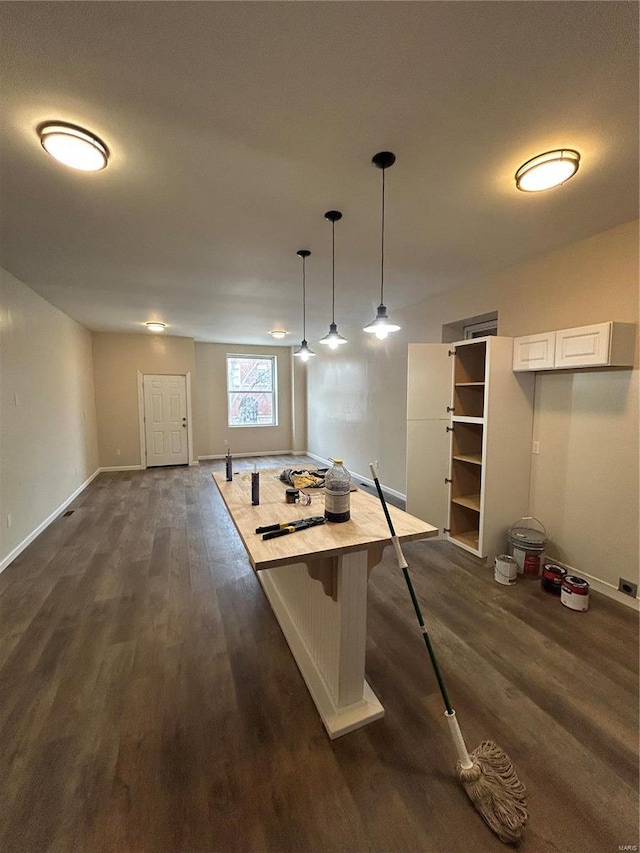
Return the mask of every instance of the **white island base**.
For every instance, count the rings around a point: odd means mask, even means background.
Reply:
[[[258,572],[258,577],[331,739],[337,738],[384,716],[384,709],[365,680],[366,618],[368,570],[368,552],[363,550],[344,554],[308,565],[299,563]],[[325,590],[326,583],[333,584],[332,594],[328,595]],[[322,576],[322,581],[311,577],[310,572]]]

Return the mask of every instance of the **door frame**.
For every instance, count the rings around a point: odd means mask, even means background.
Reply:
[[[198,461],[193,458],[192,402],[191,387],[191,371],[184,373],[176,373],[166,374],[162,373],[144,374],[138,370],[137,375],[138,402],[140,454],[141,468],[147,469],[146,444],[146,438],[144,418],[144,391],[143,380],[145,375],[158,375],[181,376],[185,376],[187,423],[187,454],[189,466],[198,465]]]

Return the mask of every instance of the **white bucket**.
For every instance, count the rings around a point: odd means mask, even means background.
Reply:
[[[503,585],[512,585],[516,583],[518,570],[518,565],[515,559],[508,555],[498,555],[495,559],[494,580]]]
[[[540,577],[544,563],[544,553],[547,540],[547,534],[543,524],[533,517],[524,517],[517,522],[509,529],[509,549],[518,566],[518,573],[528,576]]]

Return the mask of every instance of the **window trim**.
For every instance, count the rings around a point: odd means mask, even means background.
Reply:
[[[227,409],[227,428],[232,429],[258,428],[267,429],[278,426],[278,382],[277,359],[277,355],[269,355],[245,353],[235,353],[227,352],[225,355],[225,377]],[[239,359],[262,360],[270,361],[272,365],[271,373],[272,375],[272,391],[262,393],[271,393],[273,402],[272,401],[273,423],[235,424],[231,423],[230,393],[242,393],[238,391],[232,391],[229,386],[229,359]]]

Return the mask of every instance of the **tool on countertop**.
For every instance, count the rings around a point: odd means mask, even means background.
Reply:
[[[317,516],[297,520],[260,527],[256,528],[256,533],[263,533],[263,541],[292,533],[318,525],[324,524],[325,519],[321,516]]]

